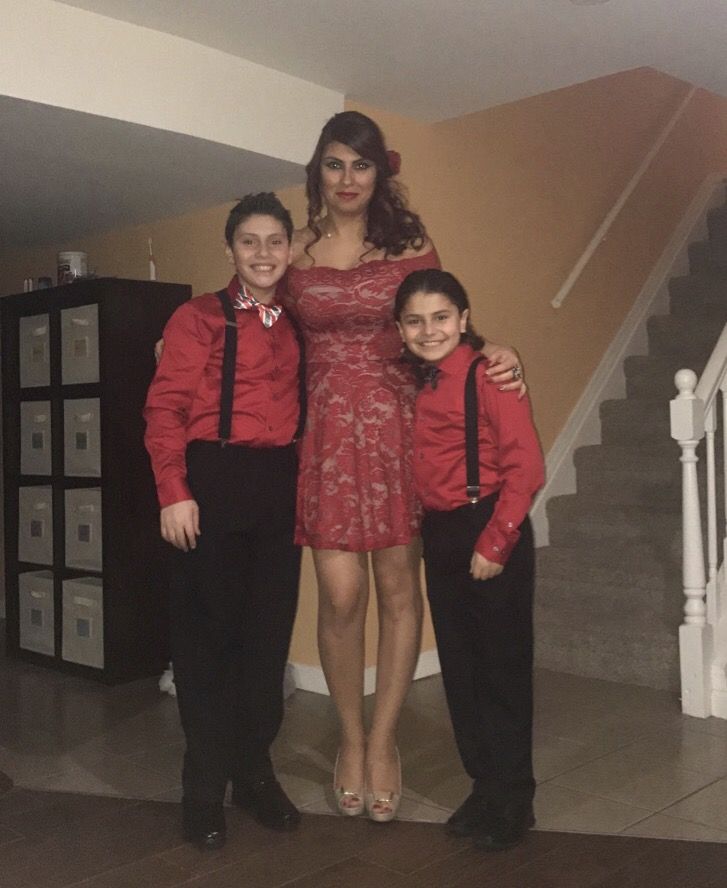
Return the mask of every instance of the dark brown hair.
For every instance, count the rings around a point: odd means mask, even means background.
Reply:
[[[470,302],[464,287],[453,274],[436,268],[416,270],[410,273],[401,283],[395,296],[393,312],[395,320],[399,322],[405,310],[407,302],[412,295],[419,292],[427,294],[442,294],[456,307],[460,315],[466,310],[470,310]],[[476,350],[480,350],[485,344],[484,338],[474,330],[471,324],[470,315],[468,315],[465,332],[460,335],[460,342],[467,343]]]
[[[313,155],[306,167],[307,178],[306,191],[308,202],[308,227],[316,236],[309,246],[321,239],[322,233],[319,223],[322,215],[321,180],[321,163],[326,147],[334,141],[349,147],[361,157],[374,163],[377,171],[373,195],[367,209],[367,225],[366,240],[377,249],[383,249],[386,255],[398,256],[408,248],[421,249],[427,239],[426,230],[418,215],[407,208],[405,192],[400,184],[393,179],[383,135],[376,123],[365,115],[355,111],[345,111],[335,115],[324,125]]]
[[[251,216],[256,215],[271,216],[281,223],[286,233],[289,242],[292,238],[293,224],[290,213],[273,192],[261,192],[259,193],[245,195],[230,211],[225,228],[225,239],[228,246],[232,247],[237,227]]]

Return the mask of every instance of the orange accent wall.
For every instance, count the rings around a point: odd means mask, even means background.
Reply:
[[[474,324],[491,340],[515,344],[523,357],[537,424],[546,453],[565,423],[583,389],[693,195],[709,172],[727,172],[727,100],[699,91],[562,308],[555,310],[549,304],[592,236],[687,91],[688,84],[643,67],[451,120],[427,124],[352,103],[347,105],[373,115],[403,159],[401,178],[408,188],[412,205],[423,217],[446,267],[462,279],[472,298]],[[219,288],[231,274],[223,253],[222,233],[228,205],[42,249],[0,253],[0,293],[18,292],[25,276],[55,275],[55,255],[61,249],[84,249],[97,273],[142,278],[147,276],[147,238],[152,236],[159,278],[190,283],[195,292]],[[300,607],[290,658],[296,662],[317,666],[316,623],[316,586],[310,558],[305,556]],[[305,202],[302,187],[280,192],[299,225],[304,221]],[[375,613],[371,607],[367,629],[366,665],[375,663],[376,635]],[[424,651],[435,647],[428,621],[422,642]]]

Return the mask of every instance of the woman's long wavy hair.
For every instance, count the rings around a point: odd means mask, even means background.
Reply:
[[[366,240],[377,249],[383,249],[386,256],[399,256],[408,248],[421,249],[427,239],[426,230],[418,215],[407,208],[405,192],[400,184],[393,179],[383,135],[376,123],[365,115],[355,111],[345,111],[335,115],[324,125],[313,155],[306,167],[307,178],[306,191],[308,202],[308,226],[315,236],[305,251],[322,237],[320,225],[323,209],[321,193],[321,165],[325,150],[330,143],[338,142],[349,147],[361,157],[374,163],[376,168],[376,179],[373,194],[367,210],[367,223]]]

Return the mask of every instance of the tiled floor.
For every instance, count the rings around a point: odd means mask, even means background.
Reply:
[[[537,780],[536,812],[539,829],[727,842],[727,721],[682,717],[676,699],[670,694],[547,672],[537,673],[535,756]],[[179,767],[183,744],[174,699],[159,693],[154,679],[110,688],[19,662],[0,660],[0,766],[20,788],[172,802],[179,798]],[[468,792],[468,783],[457,758],[438,676],[414,683],[401,719],[400,742],[405,784],[402,819],[441,822]],[[298,690],[288,701],[285,723],[274,752],[279,776],[296,803],[307,813],[332,813],[331,772],[337,746],[334,715],[330,699]]]

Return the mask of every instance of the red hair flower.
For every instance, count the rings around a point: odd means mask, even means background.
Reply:
[[[399,174],[401,167],[401,155],[396,150],[386,150],[389,168],[391,175],[395,176]]]

